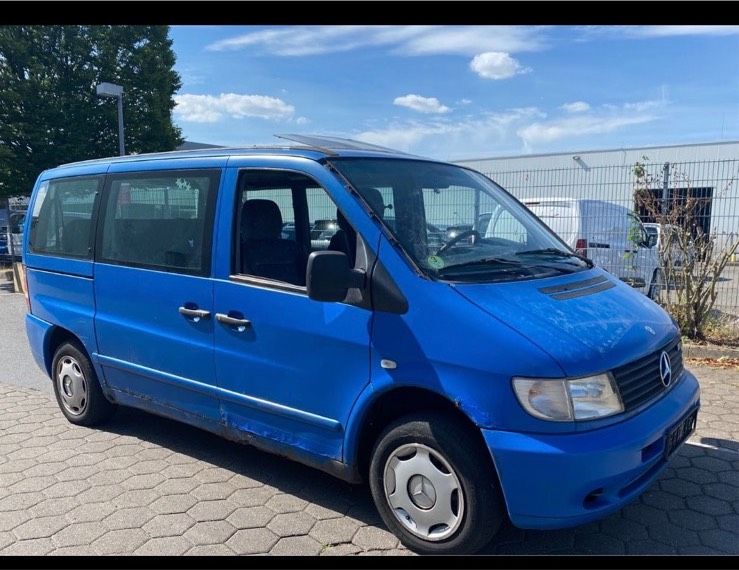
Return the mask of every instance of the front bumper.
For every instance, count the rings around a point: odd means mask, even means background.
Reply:
[[[509,515],[513,524],[521,528],[547,529],[573,526],[601,518],[618,510],[641,494],[657,477],[667,464],[664,454],[665,434],[678,420],[699,406],[700,387],[693,374],[686,370],[674,387],[647,408],[631,418],[610,426],[586,432],[567,434],[533,434],[487,430],[482,431],[498,472]]]

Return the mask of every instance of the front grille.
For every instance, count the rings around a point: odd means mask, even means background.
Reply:
[[[618,388],[626,411],[636,408],[660,395],[678,380],[683,371],[683,362],[680,341],[676,339],[660,349],[644,357],[615,369],[612,372]],[[660,358],[663,351],[667,352],[670,360],[672,373],[670,385],[666,388],[662,382],[660,375]]]

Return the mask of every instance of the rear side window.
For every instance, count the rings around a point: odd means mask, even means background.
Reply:
[[[98,259],[105,262],[197,275],[208,275],[210,271],[211,248],[215,197],[220,174],[216,171],[199,171],[187,170],[112,176],[104,204],[103,227]]]
[[[92,219],[95,202],[101,182],[101,177],[87,177],[51,180],[43,183],[38,190],[32,213],[29,242],[31,251],[36,253],[83,258],[90,258],[92,250]]]

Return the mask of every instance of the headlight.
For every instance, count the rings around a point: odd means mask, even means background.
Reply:
[[[622,412],[624,408],[609,374],[601,374],[594,376],[567,380],[547,379],[513,378],[513,385],[517,398],[526,411],[533,416],[541,419],[553,421],[568,421],[601,418]]]

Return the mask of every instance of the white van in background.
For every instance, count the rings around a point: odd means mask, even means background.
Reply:
[[[631,210],[619,204],[598,200],[567,198],[525,198],[520,201],[563,239],[570,247],[589,258],[598,265],[653,299],[657,298],[663,287],[664,280],[662,272],[659,268],[659,257],[654,238],[650,239],[641,221]]]

